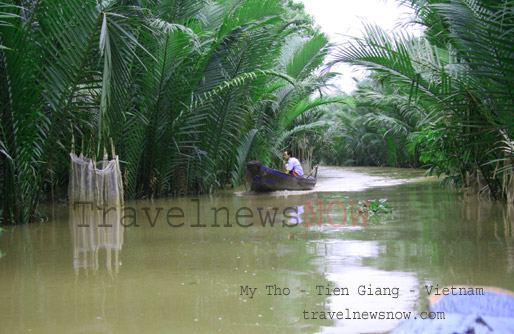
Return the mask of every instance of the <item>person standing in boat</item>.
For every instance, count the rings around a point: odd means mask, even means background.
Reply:
[[[286,149],[288,150],[285,150],[283,155],[284,159],[288,162],[285,165],[286,172],[287,174],[291,174],[295,176],[302,176],[304,175],[302,166],[298,159],[294,157],[292,157],[292,152],[290,149]]]

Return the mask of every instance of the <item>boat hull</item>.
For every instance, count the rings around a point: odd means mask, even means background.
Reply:
[[[315,177],[298,177],[266,167],[257,161],[249,161],[246,170],[244,177],[245,182],[249,185],[251,191],[264,192],[286,190],[313,190],[317,180]]]

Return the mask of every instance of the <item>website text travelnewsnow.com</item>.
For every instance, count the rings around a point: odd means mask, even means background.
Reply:
[[[327,224],[333,227],[340,227],[361,224],[365,227],[367,223],[369,202],[358,203],[354,201],[343,202],[339,201],[332,201],[328,203],[324,201],[318,201],[312,203],[305,201],[296,206],[288,206],[284,208],[272,207],[259,207],[253,208],[245,206],[237,208],[217,207],[210,206],[208,213],[201,214],[199,199],[191,199],[187,210],[179,206],[167,207],[144,207],[136,208],[129,206],[98,206],[95,202],[85,201],[74,202],[71,206],[72,210],[81,218],[78,227],[90,227],[86,218],[93,214],[98,218],[98,227],[112,227],[114,221],[125,227],[139,227],[143,224],[155,227],[158,222],[165,221],[168,227],[177,228],[186,226],[195,227],[231,227],[235,226],[247,228],[252,226],[294,228],[300,226],[305,227],[320,226]]]
[[[303,310],[302,314],[303,320],[397,320],[420,319],[424,320],[428,319],[432,320],[436,319],[445,320],[445,312],[422,312],[418,314],[408,311],[357,310],[348,308],[344,308],[336,311],[312,310]],[[368,284],[362,284],[355,288],[343,287],[332,287],[328,285],[317,285],[311,291],[312,294],[319,296],[338,296],[335,298],[343,298],[350,295],[367,296],[374,296],[378,298],[388,298],[397,299],[400,295],[400,287],[375,286]],[[421,292],[426,292],[427,296],[432,294],[436,296],[460,295],[473,296],[484,296],[484,289],[480,287],[440,287],[438,285],[425,285]],[[287,287],[279,286],[275,284],[271,284],[265,286],[261,295],[279,298],[287,297],[291,295],[291,289]],[[252,299],[256,296],[257,287],[251,287],[248,285],[240,285],[238,295]],[[300,290],[299,293],[307,293],[307,290]],[[415,293],[415,290],[410,290],[406,293]]]
[[[347,307],[342,311],[303,311],[303,319],[306,320],[359,320],[399,320],[419,319],[425,320],[429,319],[432,320],[436,319],[445,320],[445,312],[427,312],[425,311],[413,316],[412,311],[351,311]]]

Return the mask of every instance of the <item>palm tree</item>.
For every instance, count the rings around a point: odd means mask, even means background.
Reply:
[[[386,76],[399,92],[422,106],[430,120],[419,133],[420,138],[427,138],[427,141],[418,140],[422,158],[432,163],[439,171],[460,182],[466,182],[470,173],[485,178],[487,185],[486,190],[494,195],[505,196],[508,189],[506,185],[512,180],[513,157],[511,148],[513,119],[512,106],[513,92],[510,84],[514,71],[514,61],[512,55],[512,44],[514,37],[511,26],[513,20],[512,3],[487,1],[413,1],[412,5],[417,9],[419,20],[427,27],[425,36],[419,38],[406,35],[389,35],[377,27],[367,26],[364,39],[355,39],[339,49],[336,62],[342,61],[367,67]]]
[[[52,178],[62,160],[63,153],[71,149],[71,131],[83,138],[90,151],[99,153],[99,148],[111,134],[112,125],[119,119],[123,104],[128,96],[125,85],[130,61],[134,59],[134,50],[140,46],[135,37],[143,17],[141,12],[133,8],[117,7],[110,3],[98,6],[94,1],[85,2],[67,1],[47,3],[39,1],[27,1],[18,6],[8,5],[2,7],[3,14],[14,18],[11,25],[0,26],[3,48],[0,57],[2,112],[1,138],[2,144],[2,171],[1,178],[4,221],[24,222],[30,220],[48,177]],[[96,140],[90,139],[94,132]]]
[[[109,1],[103,2],[66,0],[48,3],[37,0],[2,6],[0,30],[1,123],[0,128],[0,179],[3,222],[27,222],[34,218],[38,203],[52,188],[66,185],[69,165],[69,152],[74,148],[95,159],[100,159],[104,153],[116,150],[121,162],[126,196],[132,198],[211,191],[231,180],[236,182],[250,152],[259,159],[270,159],[270,150],[258,150],[269,140],[269,134],[280,135],[301,111],[289,116],[275,116],[269,107],[279,100],[278,87],[290,86],[297,102],[303,100],[311,92],[307,90],[300,95],[295,91],[317,66],[326,52],[326,41],[313,29],[308,17],[296,6],[281,0],[215,0]],[[303,62],[290,66],[291,74],[277,62],[294,36],[313,36],[313,42],[305,41],[318,55],[298,54]],[[273,118],[280,121],[281,127],[273,128]]]
[[[267,164],[281,167],[282,151],[287,148],[296,148],[300,155],[300,159],[310,166],[313,152],[317,145],[313,139],[319,136],[319,132],[328,127],[327,122],[319,120],[322,114],[321,106],[337,103],[338,104],[346,104],[350,102],[346,97],[338,96],[323,96],[323,91],[335,74],[321,71],[325,58],[332,48],[325,35],[317,32],[307,37],[303,36],[293,36],[286,41],[282,51],[279,70],[283,71],[297,82],[296,86],[286,81],[279,81],[268,86],[269,101],[262,112],[258,113],[259,117],[256,121],[260,134],[257,148],[261,155],[260,160]]]

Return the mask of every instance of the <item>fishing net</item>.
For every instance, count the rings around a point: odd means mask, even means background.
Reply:
[[[71,153],[71,168],[69,184],[69,196],[70,204],[77,202],[93,202],[99,207],[115,204],[123,205],[123,196],[122,179],[117,155],[113,160],[107,160],[106,157],[101,161],[95,163],[93,160],[85,157],[81,154],[77,157],[74,153]]]
[[[71,152],[71,167],[68,191],[69,195],[70,225],[74,250],[74,268],[89,268],[98,269],[99,255],[99,249],[106,249],[106,267],[111,270],[113,263],[117,272],[119,263],[118,258],[123,242],[123,226],[120,220],[123,208],[123,196],[122,179],[117,156],[109,161],[106,156],[102,161],[96,162],[82,155],[78,156]]]

